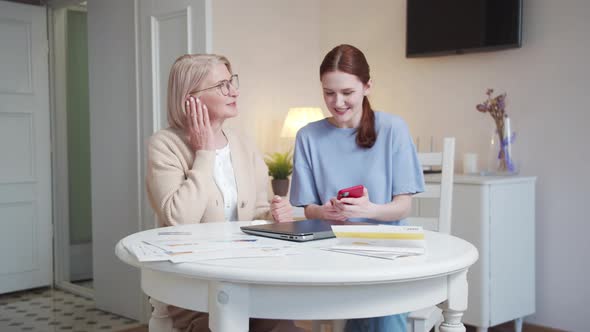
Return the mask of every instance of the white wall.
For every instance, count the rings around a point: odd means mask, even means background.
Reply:
[[[587,277],[590,273],[590,260],[586,257],[590,249],[590,224],[586,208],[590,178],[584,173],[590,162],[587,125],[590,121],[589,93],[590,86],[590,40],[587,35],[590,30],[590,2],[582,0],[555,1],[551,0],[524,1],[524,15],[523,48],[497,52],[417,59],[405,59],[405,0],[373,0],[364,2],[349,0],[321,0],[320,47],[322,54],[338,43],[348,42],[364,50],[370,64],[375,82],[372,98],[373,105],[378,109],[398,114],[405,118],[415,136],[440,138],[448,134],[457,137],[457,159],[466,151],[478,152],[482,156],[487,153],[486,142],[492,129],[492,118],[476,111],[474,106],[485,99],[485,90],[489,87],[508,94],[507,111],[518,134],[516,157],[522,162],[522,174],[537,176],[537,314],[526,320],[532,323],[573,331],[587,331],[588,300],[590,293]]]
[[[258,0],[254,1],[216,0],[212,2],[213,24],[213,51],[228,56],[234,69],[240,78],[240,95],[238,103],[241,114],[227,123],[231,127],[250,128],[249,132],[256,140],[261,150],[267,152],[286,149],[291,143],[285,139],[279,139],[281,127],[289,107],[304,106],[324,107],[318,77],[319,59],[319,14],[317,0],[303,0],[294,2],[285,0]]]

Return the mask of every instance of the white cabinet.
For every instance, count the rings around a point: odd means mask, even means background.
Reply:
[[[515,319],[516,330],[520,330],[522,325],[522,317],[535,313],[535,177],[508,176],[504,177],[455,175],[454,181],[452,217],[452,234],[468,241],[477,247],[480,255],[479,260],[469,269],[468,278],[469,287],[468,308],[463,318],[463,323],[478,327],[478,332],[486,331],[488,327],[497,325]],[[437,211],[435,206],[421,201],[416,208],[419,215],[432,215],[428,212]],[[441,176],[429,175],[425,178],[427,183],[438,183]]]

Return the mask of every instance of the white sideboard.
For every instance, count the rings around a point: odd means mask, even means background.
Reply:
[[[454,179],[451,234],[471,242],[479,251],[480,256],[478,262],[471,267],[468,273],[469,293],[468,308],[463,317],[463,323],[477,327],[477,332],[486,332],[487,328],[515,319],[515,330],[522,331],[522,317],[535,313],[535,177],[509,176],[470,176],[455,174]],[[414,212],[419,215],[433,216],[438,207],[436,203],[421,199]],[[440,183],[440,175],[427,175],[425,179],[426,183]]]

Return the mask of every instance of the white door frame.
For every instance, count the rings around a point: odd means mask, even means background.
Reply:
[[[70,244],[69,221],[69,196],[67,122],[67,83],[66,66],[67,62],[66,41],[67,21],[66,17],[68,9],[87,11],[81,7],[73,7],[68,3],[60,3],[58,7],[48,8],[47,16],[48,20],[49,48],[50,96],[50,105],[52,141],[52,165],[53,191],[54,249],[54,286],[90,299],[94,299],[94,290],[77,285],[70,282]]]

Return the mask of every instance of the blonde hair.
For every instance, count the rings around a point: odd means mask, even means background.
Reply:
[[[199,89],[201,84],[213,66],[221,63],[225,65],[230,73],[232,73],[230,61],[225,57],[220,55],[210,54],[185,54],[177,59],[172,66],[169,75],[167,95],[167,118],[170,127],[174,128],[183,129],[185,124],[185,102],[186,98],[191,92]]]

